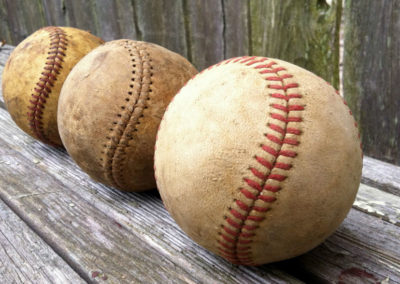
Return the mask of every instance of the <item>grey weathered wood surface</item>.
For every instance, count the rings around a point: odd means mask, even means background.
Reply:
[[[343,82],[345,96],[359,123],[362,136],[364,151],[370,155],[400,165],[400,92],[398,87],[400,75],[400,40],[399,36],[400,30],[400,2],[391,0],[380,1],[368,0],[348,0],[346,3]]]
[[[67,283],[85,283],[81,277],[59,256],[35,233],[7,206],[4,202],[0,201],[0,282],[3,283]],[[4,162],[0,157],[0,163]]]
[[[257,267],[234,266],[204,250],[189,239],[177,226],[164,208],[156,191],[142,194],[130,194],[122,193],[94,182],[75,165],[65,151],[48,147],[32,139],[16,127],[2,104],[0,112],[0,199],[14,212],[75,271],[85,280],[91,282],[128,283],[133,281],[151,283],[293,283],[306,282],[323,283],[344,280],[356,283],[372,283],[378,281],[389,281],[386,283],[400,283],[400,192],[397,179],[400,174],[400,168],[369,158],[364,159],[363,181],[368,184],[361,184],[357,199],[347,218],[337,231],[321,245],[307,254],[288,261]],[[7,45],[0,53],[0,73],[6,59],[12,48]]]

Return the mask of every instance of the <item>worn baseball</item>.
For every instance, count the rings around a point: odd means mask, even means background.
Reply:
[[[154,178],[153,161],[156,133],[165,109],[172,98],[179,90],[197,71],[185,58],[160,46],[144,42],[129,40],[116,40],[99,47],[91,52],[79,62],[71,72],[65,82],[61,92],[58,113],[58,125],[62,141],[69,154],[83,170],[96,180],[124,191],[142,191],[156,187]]]
[[[241,57],[224,61],[202,72],[187,83],[170,104],[161,124],[156,144],[155,163],[157,185],[166,208],[184,231],[199,244],[235,264],[258,265],[282,260],[302,254],[317,246],[335,230],[343,220],[351,207],[356,195],[360,180],[362,164],[362,154],[356,125],[349,109],[333,88],[313,73],[281,60],[258,57]]]
[[[12,118],[21,129],[33,137],[51,145],[61,145],[57,127],[57,105],[60,91],[66,77],[75,64],[86,54],[94,48],[103,43],[101,39],[85,31],[68,27],[46,27],[37,31],[28,37],[17,46],[10,56],[5,66],[2,83],[3,95],[6,106]]]

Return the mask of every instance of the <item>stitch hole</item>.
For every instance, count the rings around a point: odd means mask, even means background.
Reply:
[[[125,101],[129,102],[131,100],[128,98],[126,98]]]
[[[130,91],[129,90],[128,95],[132,95],[132,92]]]
[[[122,117],[122,115],[121,114],[117,114],[118,117]]]
[[[131,81],[135,81],[135,78],[131,78]]]
[[[133,84],[132,85],[131,83],[130,88],[133,88]]]
[[[121,109],[124,110],[125,110],[125,106],[121,106]]]

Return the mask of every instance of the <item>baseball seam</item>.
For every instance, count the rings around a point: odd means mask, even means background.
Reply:
[[[152,83],[152,68],[150,55],[145,48],[126,40],[122,45],[129,54],[132,67],[131,71],[132,75],[129,85],[129,90],[125,98],[125,104],[120,106],[120,112],[116,114],[116,118],[113,122],[106,137],[106,141],[101,152],[100,163],[105,170],[105,175],[107,179],[113,186],[123,188],[127,185],[124,179],[124,171],[126,159],[126,151],[129,146],[130,141],[134,139],[134,133],[138,131],[141,120],[144,116],[143,111],[148,108],[148,101],[151,99],[149,95],[152,91],[151,87]]]
[[[47,53],[46,62],[40,77],[34,88],[34,91],[31,95],[30,103],[27,114],[28,120],[28,124],[30,128],[36,136],[37,138],[46,143],[53,144],[46,136],[44,132],[42,120],[46,102],[50,95],[58,74],[59,74],[62,67],[63,58],[66,56],[65,52],[67,48],[68,42],[65,31],[57,27],[47,27],[43,29],[49,32],[50,40],[50,45],[49,50]]]
[[[224,217],[224,221],[220,226],[217,242],[217,247],[221,255],[233,263],[250,265],[254,264],[251,255],[251,244],[259,223],[265,219],[265,212],[269,211],[270,204],[277,200],[275,193],[281,189],[280,185],[288,176],[284,173],[291,169],[292,165],[286,159],[293,159],[298,154],[291,149],[300,143],[297,137],[301,135],[301,130],[297,127],[289,127],[289,123],[298,123],[302,121],[301,112],[305,109],[301,102],[302,95],[295,91],[299,84],[285,81],[293,76],[275,62],[266,58],[252,57],[242,57],[226,61],[225,63],[238,63],[255,69],[268,83],[267,87],[270,91],[271,102],[270,106],[272,110],[269,114],[271,122],[267,124],[267,132],[263,134],[269,143],[259,145],[267,156],[253,156],[260,168],[249,167],[250,177],[243,177],[245,186],[239,188],[241,199],[235,199]],[[290,103],[293,99],[296,103]],[[281,157],[287,158],[282,161]]]

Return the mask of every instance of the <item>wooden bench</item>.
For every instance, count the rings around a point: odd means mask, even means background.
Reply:
[[[11,119],[0,97],[0,283],[130,283],[134,282],[155,283],[362,283],[400,283],[400,168],[368,157],[364,158],[363,175],[357,198],[349,214],[337,231],[322,244],[308,253],[290,260],[258,267],[235,266],[199,247],[182,232],[165,209],[156,190],[144,194],[123,193],[95,182],[79,169],[64,150],[52,148],[36,141],[21,131]],[[6,44],[0,51],[0,74],[13,47]]]

